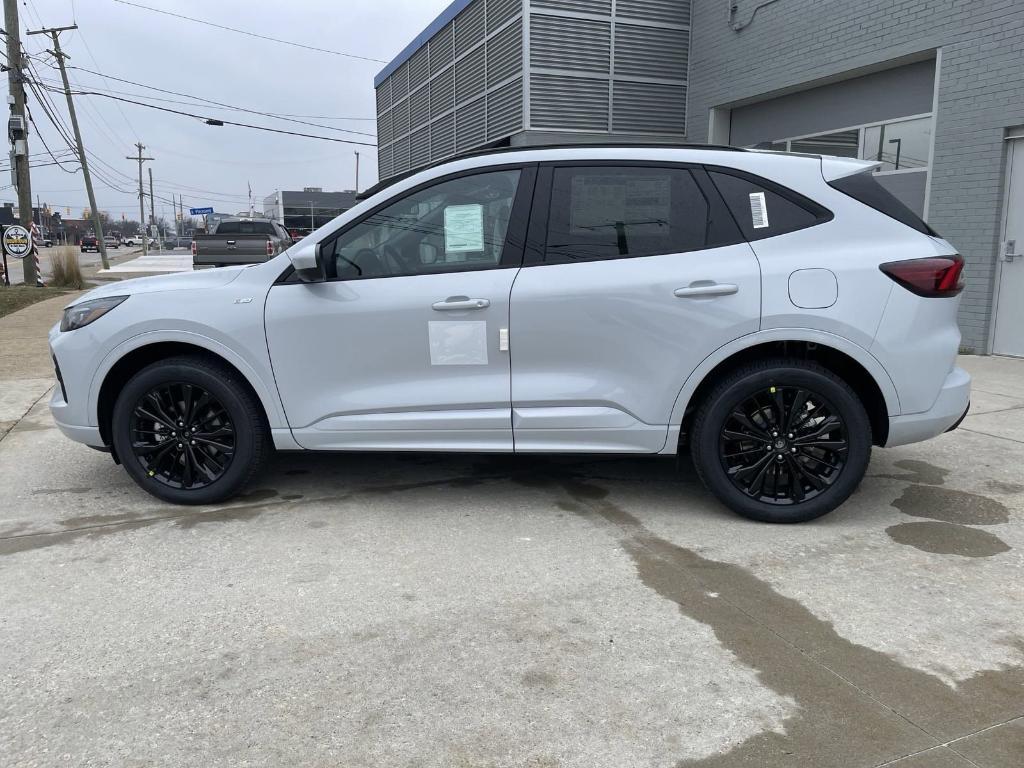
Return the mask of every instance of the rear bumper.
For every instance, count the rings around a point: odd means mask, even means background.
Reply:
[[[965,416],[970,404],[971,376],[964,370],[956,366],[948,375],[933,406],[929,410],[919,413],[890,417],[889,435],[885,447],[892,447],[926,440],[939,435],[959,425]]]

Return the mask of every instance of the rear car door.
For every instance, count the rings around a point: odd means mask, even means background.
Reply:
[[[513,421],[516,452],[658,452],[665,448],[673,404],[684,382],[701,361],[720,346],[759,329],[761,289],[758,261],[702,168],[673,164],[590,163],[541,166],[525,262],[513,288],[510,325]]]
[[[507,332],[510,288],[522,261],[522,246],[536,168],[512,166],[464,173],[432,182],[382,205],[320,244],[328,279],[317,283],[285,282],[270,289],[266,307],[267,340],[278,387],[296,442],[308,449],[358,449],[511,451],[510,366],[504,339]]]

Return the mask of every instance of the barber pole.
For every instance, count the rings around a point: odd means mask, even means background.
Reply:
[[[41,243],[41,235],[38,230],[36,223],[33,221],[30,226],[32,243],[32,256],[35,265],[36,287],[46,287],[42,279],[39,254],[39,246]]]

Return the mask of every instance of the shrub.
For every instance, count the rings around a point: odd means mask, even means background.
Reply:
[[[55,287],[61,287],[79,290],[84,287],[84,280],[79,262],[78,249],[68,246],[60,246],[51,257],[52,278],[49,284]]]

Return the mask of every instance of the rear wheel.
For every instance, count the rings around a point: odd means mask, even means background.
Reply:
[[[152,364],[135,375],[122,390],[114,407],[112,433],[115,449],[129,475],[146,491],[163,500],[180,504],[205,504],[223,501],[238,493],[252,478],[266,459],[270,444],[259,403],[236,373],[226,366],[196,357],[180,357]]]
[[[850,496],[862,479],[870,457],[872,433],[865,409],[851,388],[833,372],[811,362],[772,360],[752,364],[731,373],[710,393],[699,408],[694,422],[691,452],[697,472],[707,487],[726,505],[743,516],[764,522],[787,523],[808,521],[832,511]]]

